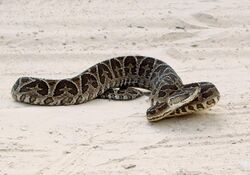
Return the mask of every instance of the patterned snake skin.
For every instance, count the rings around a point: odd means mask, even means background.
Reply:
[[[151,57],[137,56],[126,56],[122,57],[117,57],[99,63],[91,67],[82,73],[72,78],[57,80],[44,79],[28,77],[22,77],[17,80],[12,89],[12,95],[15,100],[21,102],[38,105],[70,105],[83,103],[96,98],[106,98],[116,100],[127,100],[134,99],[143,95],[143,92],[133,87],[143,88],[151,91],[150,97],[151,101],[151,106],[147,111],[147,119],[150,121],[158,121],[165,118],[192,113],[198,111],[204,110],[213,106],[218,102],[220,95],[217,89],[212,83],[206,82],[202,82],[187,84],[183,84],[180,78],[170,66],[162,61]]]

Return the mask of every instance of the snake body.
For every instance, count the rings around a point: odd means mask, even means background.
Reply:
[[[16,101],[38,105],[70,105],[83,103],[96,98],[106,98],[118,100],[127,100],[136,98],[144,94],[133,87],[146,89],[151,91],[150,97],[151,101],[151,106],[147,111],[147,119],[150,121],[158,121],[164,118],[192,113],[198,111],[204,110],[213,106],[217,103],[220,97],[219,91],[217,89],[212,83],[206,82],[200,82],[188,84],[184,84],[177,74],[169,65],[162,61],[151,57],[139,56],[122,56],[106,60],[91,67],[75,77],[57,80],[28,77],[21,77],[14,84],[11,92],[13,97]]]

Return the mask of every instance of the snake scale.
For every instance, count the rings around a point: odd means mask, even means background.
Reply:
[[[70,105],[83,103],[96,98],[103,98],[117,100],[129,100],[134,99],[143,95],[141,91],[135,88],[142,88],[151,91],[150,95],[151,107],[147,110],[146,114],[148,121],[158,121],[165,118],[187,114],[207,109],[213,106],[218,102],[220,95],[215,85],[209,82],[200,82],[188,84],[184,84],[177,74],[169,65],[162,61],[151,57],[141,56],[122,56],[106,60],[91,67],[77,76],[70,78],[57,80],[27,77],[21,77],[14,84],[11,92],[13,97],[16,101],[38,105]]]

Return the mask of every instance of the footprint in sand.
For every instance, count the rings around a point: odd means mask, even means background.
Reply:
[[[194,18],[200,22],[203,23],[207,24],[209,26],[221,26],[221,24],[218,19],[213,16],[209,14],[203,13],[197,13],[193,15]]]
[[[187,38],[190,38],[196,35],[194,33],[184,32],[169,32],[171,33],[167,33],[162,35],[161,36],[154,39],[153,38],[153,42],[169,41],[171,41],[171,42]]]

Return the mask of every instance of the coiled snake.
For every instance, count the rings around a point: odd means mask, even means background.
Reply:
[[[65,79],[58,80],[44,79],[28,77],[22,77],[17,80],[14,85],[11,92],[13,97],[16,101],[38,105],[70,105],[83,103],[96,98],[106,98],[116,100],[129,100],[134,99],[143,95],[143,92],[133,87],[143,88],[150,90],[151,107],[148,109],[146,114],[149,121],[158,121],[165,118],[187,114],[206,109],[215,105],[218,101],[220,97],[219,91],[217,89],[212,83],[206,82],[200,82],[188,84],[183,84],[182,81],[175,71],[167,64],[160,60],[151,57],[137,56],[124,56],[110,59],[99,63],[91,67],[82,73],[74,77]]]

